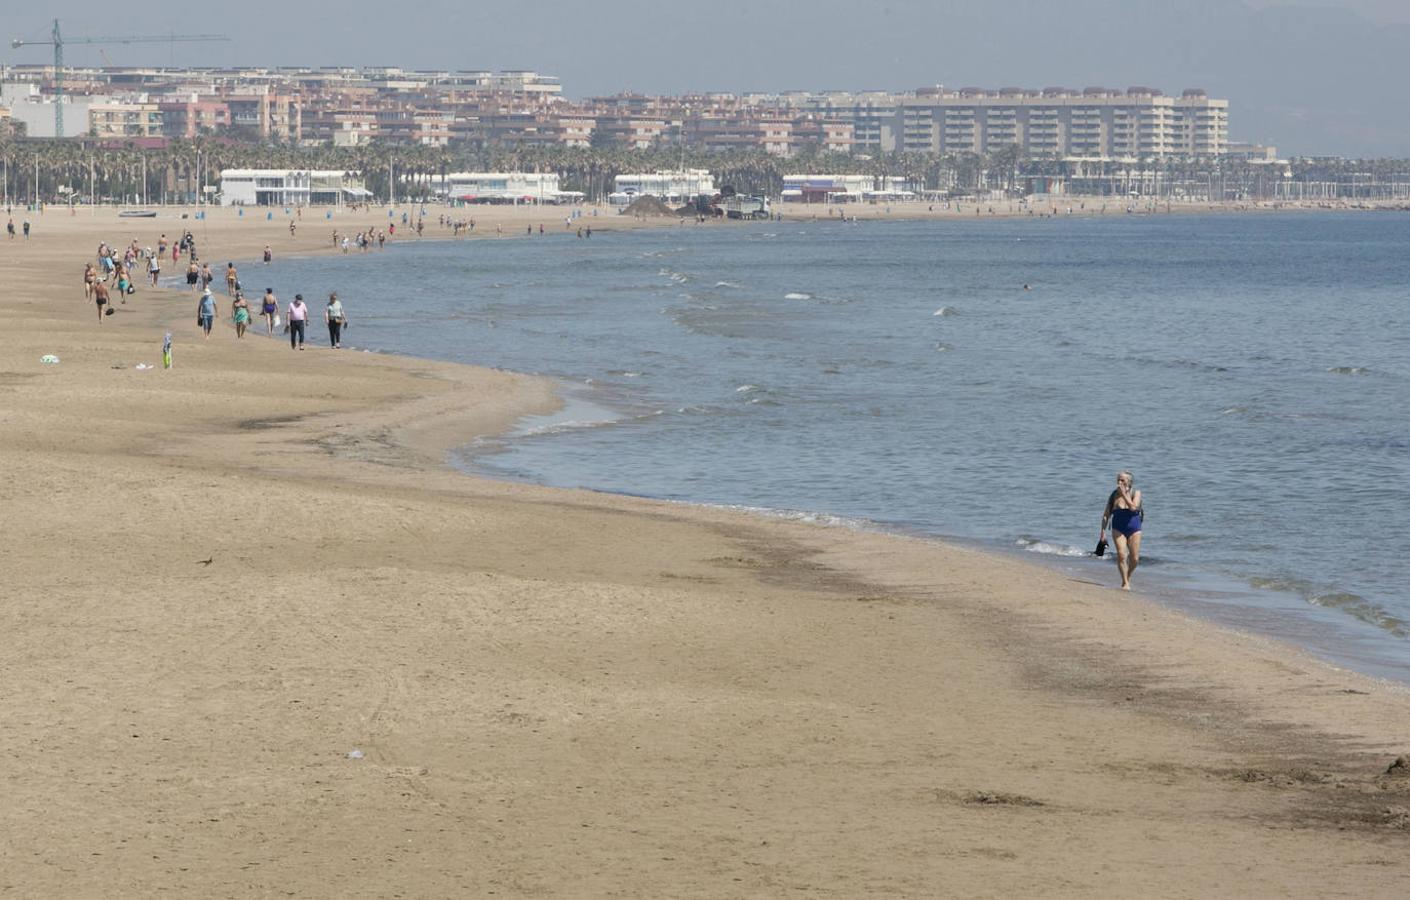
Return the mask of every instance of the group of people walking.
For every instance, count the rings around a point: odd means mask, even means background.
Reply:
[[[162,262],[170,245],[173,261],[179,260],[182,250],[188,253],[186,283],[192,291],[199,291],[196,318],[205,338],[209,339],[221,310],[212,286],[216,277],[209,264],[200,262],[196,254],[194,237],[188,232],[172,245],[162,234],[157,249],[141,248],[135,238],[121,253],[104,242],[99,244],[96,261],[85,264],[84,279],[85,302],[95,302],[100,322],[113,312],[111,287],[115,287],[124,304],[128,295],[135,292],[132,275],[140,260],[145,259],[152,286],[158,286]],[[293,349],[304,350],[311,314],[301,294],[297,294],[280,317],[279,302],[272,288],[267,288],[261,301],[258,315],[263,319],[268,336],[273,337],[281,323]],[[243,339],[255,315],[243,292],[237,268],[233,261],[227,263],[224,274],[227,296],[231,298],[230,315],[237,339]],[[330,347],[341,350],[343,334],[349,325],[346,311],[336,293],[331,293],[326,304],[323,317],[328,330]],[[266,245],[263,260],[267,266],[272,261],[272,250]]]
[[[286,307],[282,321],[285,333],[289,334],[291,349],[304,350],[310,313],[302,294],[296,294]],[[343,332],[348,326],[346,311],[336,293],[330,293],[323,315],[329,335],[331,349],[340,349]],[[219,301],[207,285],[202,291],[197,310],[197,320],[207,340],[210,336],[219,313]],[[241,291],[236,290],[232,301],[231,316],[237,339],[243,339],[252,319],[251,307]],[[267,288],[261,302],[259,314],[265,323],[267,335],[273,337],[281,322],[278,299],[271,288]]]

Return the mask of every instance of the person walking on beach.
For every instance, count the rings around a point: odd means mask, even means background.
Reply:
[[[158,281],[161,269],[160,255],[152,255],[149,257],[148,268],[151,279],[151,283],[154,288],[158,286]]]
[[[264,296],[262,302],[261,314],[265,322],[268,336],[273,337],[278,302],[272,288],[267,288]]]
[[[336,293],[331,293],[325,311],[325,319],[329,332],[330,344],[333,349],[341,349],[341,333],[347,322],[344,309]]]
[[[208,287],[204,289],[198,304],[198,322],[203,331],[205,339],[209,339],[215,318],[218,312],[218,307],[216,299]]]
[[[200,269],[197,263],[193,260],[188,264],[186,275],[186,283],[193,291],[197,290],[200,279]]]
[[[234,296],[238,283],[238,277],[236,268],[233,262],[228,262],[225,275],[225,279],[227,286],[227,295]]]
[[[200,278],[202,289],[208,289],[213,282],[213,274],[208,263],[203,263],[200,273]]]
[[[1100,538],[1104,540],[1109,522],[1123,590],[1130,590],[1130,579],[1139,563],[1143,512],[1141,491],[1134,489],[1132,472],[1123,471],[1117,474],[1117,487],[1110,494],[1103,512]]]
[[[97,273],[92,263],[86,263],[84,274],[85,296],[85,303],[93,298],[93,289],[98,280]]]
[[[291,349],[304,350],[306,322],[308,311],[301,294],[296,294],[289,306],[286,313],[287,323],[289,330]]]
[[[97,313],[101,324],[103,320],[109,300],[109,292],[106,283],[102,281],[96,281],[93,286],[92,295],[97,307]]]
[[[237,290],[233,306],[233,319],[236,331],[237,339],[242,339],[250,321],[250,314],[248,302],[242,293]]]
[[[269,266],[272,260],[272,249],[270,245],[266,245],[263,251],[263,265]]]
[[[121,261],[116,264],[117,287],[123,303],[126,304],[128,294],[132,292],[133,287],[131,282],[131,278],[127,265]]]

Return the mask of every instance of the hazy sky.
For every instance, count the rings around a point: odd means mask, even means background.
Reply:
[[[234,40],[226,44],[106,46],[112,64],[330,64],[479,69],[525,68],[560,76],[570,97],[627,90],[664,94],[690,90],[903,89],[938,83],[951,87],[1150,86],[1173,92],[1197,86],[1230,100],[1233,138],[1276,143],[1282,153],[1410,156],[1410,0],[797,0],[530,0],[496,4],[433,0],[399,4],[378,0],[345,0],[331,5],[253,0],[218,7],[222,14],[206,14],[202,4],[58,0],[26,7],[5,17],[6,37],[43,38],[57,13],[69,38],[107,34],[224,32]],[[42,61],[49,48],[10,49],[6,43],[0,54],[5,63]],[[65,49],[70,63],[101,63],[96,48],[72,44]]]

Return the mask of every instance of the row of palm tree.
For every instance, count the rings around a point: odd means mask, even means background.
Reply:
[[[564,190],[580,190],[593,202],[609,194],[616,174],[698,167],[714,172],[716,183],[746,193],[778,194],[786,174],[824,173],[901,178],[924,189],[969,194],[982,191],[1024,192],[1030,179],[1042,176],[1085,177],[1092,184],[1131,184],[1132,172],[1139,169],[1143,184],[1185,185],[1188,190],[1233,182],[1244,193],[1268,190],[1275,177],[1333,182],[1341,180],[1410,181],[1410,161],[1293,159],[1286,170],[1236,161],[1174,158],[1134,165],[1127,163],[1075,164],[1062,160],[1025,157],[1017,146],[989,154],[876,153],[851,155],[812,148],[786,159],[760,151],[716,151],[675,147],[632,149],[616,145],[585,147],[524,143],[508,146],[435,146],[371,143],[350,147],[241,142],[208,136],[175,140],[160,148],[92,141],[23,140],[0,135],[0,165],[5,169],[4,196],[9,202],[86,202],[93,200],[126,203],[189,202],[218,182],[219,171],[228,168],[301,168],[340,171],[361,177],[374,195],[387,198],[393,177],[398,197],[429,197],[434,181],[453,171],[557,172]]]

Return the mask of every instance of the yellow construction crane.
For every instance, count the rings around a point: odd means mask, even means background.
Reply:
[[[228,41],[228,37],[224,35],[180,35],[172,34],[164,36],[117,36],[101,38],[85,38],[65,40],[61,33],[59,20],[54,19],[50,40],[12,40],[12,47],[16,49],[26,46],[54,46],[54,91],[55,113],[55,137],[64,138],[63,110],[62,105],[64,77],[64,62],[63,49],[66,44],[117,44]]]

